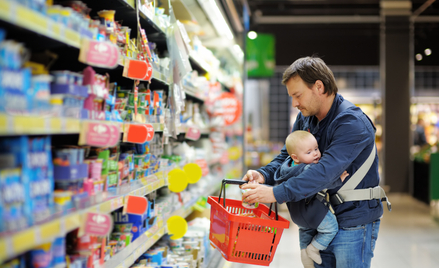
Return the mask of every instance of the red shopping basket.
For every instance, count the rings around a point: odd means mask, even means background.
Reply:
[[[281,237],[283,230],[289,228],[289,221],[278,215],[277,210],[277,203],[275,206],[275,215],[271,210],[271,204],[269,209],[266,205],[261,204],[255,209],[251,210],[242,206],[242,200],[225,199],[225,184],[243,184],[247,182],[240,180],[230,180],[224,179],[222,183],[219,197],[208,196],[208,203],[211,204],[210,229],[209,237],[212,245],[219,250],[224,258],[228,261],[242,263],[267,266],[272,262],[276,249]],[[239,215],[246,213],[253,212],[258,218],[253,218]],[[224,188],[223,204],[221,204],[221,196]]]

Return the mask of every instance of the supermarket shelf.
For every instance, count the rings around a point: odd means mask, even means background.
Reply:
[[[168,87],[169,85],[169,84],[165,75],[158,71],[154,69],[153,68],[152,81],[150,82],[154,83],[155,82],[161,85]]]
[[[94,120],[85,120],[70,118],[46,117],[30,115],[9,115],[0,113],[0,136],[21,135],[30,135],[63,134],[79,134],[82,122],[91,122]],[[164,123],[150,123],[156,132],[161,132],[164,128]],[[106,121],[98,121],[103,124],[122,124],[118,122]]]
[[[159,219],[156,224],[156,225],[152,227],[146,232],[140,236],[133,242],[127,247],[117,254],[104,264],[104,268],[116,268],[129,267],[143,254],[152,246],[162,237],[167,233],[165,221],[164,219]],[[172,213],[171,216],[177,215],[185,218],[191,214],[193,210],[192,207],[186,208],[183,207]]]
[[[64,118],[46,117],[30,115],[29,116],[17,115],[0,114],[0,136],[15,135],[23,135],[52,134],[72,134],[80,132],[81,124],[82,120],[70,118]]]
[[[189,60],[193,69],[197,70],[201,75],[203,75],[210,72],[210,66],[202,59],[192,51],[189,54]]]
[[[151,228],[146,232],[138,238],[126,248],[117,254],[104,264],[104,268],[128,268],[143,254],[163,236],[167,233],[166,224],[165,225],[166,220],[159,218],[156,225]],[[173,216],[180,216],[186,219],[194,210],[193,206],[201,196],[197,196],[189,202],[183,206],[171,213],[170,217]],[[209,196],[219,189],[220,185],[218,183],[218,187],[214,187],[214,190],[206,190]]]
[[[80,48],[80,42],[81,38],[80,34],[66,27],[39,13],[12,1],[4,0],[0,0],[0,19],[6,22],[22,28],[55,40],[59,42],[76,48]]]
[[[131,38],[134,38],[136,35],[137,24],[136,11],[134,7],[137,0],[82,0],[82,2],[86,3],[88,7],[92,9],[92,16],[96,14],[100,10],[104,9],[111,10],[116,10],[115,17],[115,21],[123,21],[123,26],[127,26],[133,29],[131,33]],[[142,12],[139,12],[140,22],[141,26],[145,31],[148,37],[148,40],[154,42],[158,45],[159,50],[167,50],[166,43],[166,35],[164,31],[150,18]]]
[[[166,180],[162,172],[149,177],[157,180],[155,180],[147,184],[118,196],[108,197],[106,201],[86,209],[81,210],[59,218],[32,227],[14,234],[5,236],[0,238],[0,263],[23,253],[37,246],[47,242],[52,241],[59,236],[63,236],[67,233],[81,226],[84,215],[89,212],[109,213],[123,206],[125,196],[132,195],[142,196],[150,193],[166,185]],[[148,182],[148,179],[144,179],[143,182]]]
[[[162,123],[129,123],[125,122],[124,125],[123,129],[121,129],[122,134],[128,126],[132,124],[135,125],[149,124],[153,126],[155,132],[162,132],[164,129],[165,125]]]
[[[110,260],[104,263],[103,267],[108,268],[114,268],[116,267],[121,268],[125,268],[129,267],[143,254],[163,236],[166,232],[166,228],[164,224],[163,220],[159,220],[155,226],[151,228],[146,232],[138,237],[137,239],[124,249],[111,258]]]
[[[205,101],[205,99],[201,97],[197,94],[197,89],[193,87],[187,86],[183,86],[183,89],[185,93],[188,98],[188,99],[192,99],[194,101],[204,103]]]

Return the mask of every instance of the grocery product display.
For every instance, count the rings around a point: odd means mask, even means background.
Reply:
[[[207,197],[217,192],[223,178],[230,175],[231,166],[241,166],[239,152],[229,158],[229,149],[238,146],[229,139],[237,139],[242,132],[240,107],[242,82],[236,74],[230,75],[220,65],[213,52],[204,47],[196,35],[187,32],[184,23],[177,20],[169,7],[155,6],[155,1],[88,1],[0,0],[0,267],[207,267],[216,252],[211,250],[208,240],[210,221],[202,218],[185,221],[195,209],[202,210],[207,207]],[[237,103],[229,107],[230,98]],[[223,93],[229,94],[226,102]]]

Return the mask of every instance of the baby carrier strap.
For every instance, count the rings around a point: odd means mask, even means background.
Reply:
[[[384,190],[381,186],[377,186],[372,188],[360,189],[355,189],[368,172],[373,164],[376,154],[376,147],[375,142],[372,149],[370,154],[366,160],[362,165],[341,188],[334,195],[330,196],[330,203],[335,206],[336,206],[345,202],[354,201],[372,200],[374,199],[382,201],[386,201],[388,210],[391,211],[391,204],[388,199]],[[339,106],[336,112],[337,115],[342,111],[353,105],[350,101],[344,100]]]

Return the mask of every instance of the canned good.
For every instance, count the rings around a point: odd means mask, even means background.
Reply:
[[[146,108],[147,104],[146,97],[146,93],[138,93],[138,106],[144,108]]]
[[[134,106],[135,104],[135,93],[131,92],[129,92],[128,95],[128,105],[130,106]]]

